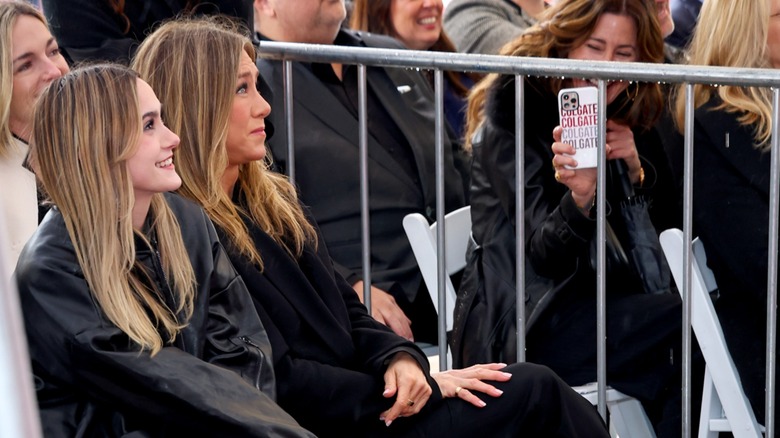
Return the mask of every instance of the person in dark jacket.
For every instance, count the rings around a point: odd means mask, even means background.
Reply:
[[[402,225],[403,218],[409,213],[420,213],[431,221],[436,219],[435,136],[434,95],[425,77],[413,69],[370,67],[367,71],[368,172],[370,233],[371,311],[374,317],[405,338],[433,344],[438,342],[436,312]],[[288,161],[288,127],[281,111],[272,113],[269,118],[277,129],[269,144],[277,171],[294,172],[303,202],[310,208],[321,230],[337,270],[353,287],[361,299],[365,290],[362,253],[359,164],[358,93],[358,68],[352,65],[292,62],[294,124],[290,128],[295,141],[295,161]],[[346,15],[343,0],[255,0],[262,40],[403,50],[404,46],[392,38],[339,28]],[[467,164],[461,146],[446,131],[443,135],[444,209],[448,212],[465,206]],[[271,90],[280,98],[284,80],[282,61],[258,59],[258,67]],[[281,109],[281,99],[271,103]]]
[[[456,52],[455,47],[442,28],[442,19],[443,5],[441,0],[429,0],[425,2],[404,0],[355,0],[349,27],[356,30],[391,36],[397,39],[410,49],[443,52]],[[445,118],[455,134],[454,139],[462,143],[465,126],[465,115],[468,91],[480,77],[476,74],[452,71],[443,71],[444,80],[443,101]],[[428,72],[427,76],[432,87],[434,80],[432,72]]]
[[[182,15],[211,15],[220,14],[234,18],[243,24],[248,32],[252,31],[254,22],[252,1],[248,0],[43,0],[44,12],[52,27],[52,31],[68,59],[75,63],[86,61],[109,61],[127,63],[141,41],[163,21]]]
[[[544,366],[491,364],[431,375],[421,350],[372,318],[347,282],[335,270],[319,230],[286,177],[270,171],[265,149],[266,121],[271,108],[252,85],[258,74],[250,41],[210,22],[175,22],[164,25],[143,43],[133,63],[160,94],[169,119],[180,132],[186,133],[176,154],[183,181],[180,193],[202,204],[214,221],[230,257],[245,280],[272,342],[279,404],[301,423],[321,437],[441,436],[468,437],[481,433],[491,436],[605,436],[606,430],[592,407]],[[199,71],[196,84],[178,81],[181,71]]]
[[[696,84],[694,88],[693,225],[706,250],[708,266],[712,269],[718,286],[719,296],[714,305],[721,324],[726,343],[739,373],[740,380],[759,422],[764,422],[766,396],[767,282],[769,266],[770,159],[773,102],[772,89]],[[780,0],[707,0],[702,5],[700,18],[690,45],[690,64],[695,65],[719,66],[742,68],[780,68]],[[685,120],[685,86],[676,88],[676,120],[682,133]],[[680,153],[674,163],[679,170],[683,167],[683,136],[679,135],[675,146]],[[727,35],[723,35],[721,29],[734,29]]]
[[[516,208],[516,190],[525,189],[524,222],[525,231],[527,360],[549,366],[572,386],[596,380],[596,278],[594,253],[596,233],[595,208],[596,168],[571,170],[563,166],[576,166],[577,155],[571,145],[561,142],[556,95],[561,88],[594,86],[589,80],[529,77],[525,79],[525,179],[521,185],[515,181],[515,77],[494,75],[477,85],[470,100],[469,119],[473,149],[471,206],[473,238],[478,246],[471,249],[456,305],[453,336],[453,361],[461,365],[497,360],[510,362],[515,360]],[[645,295],[637,272],[628,264],[615,261],[607,272],[607,380],[611,386],[642,401],[662,436],[679,434],[679,385],[675,381],[680,365],[670,362],[670,350],[681,337],[681,306],[678,294]],[[547,11],[543,19],[506,49],[511,55],[596,60],[661,62],[664,47],[652,4],[643,0],[563,0]],[[662,108],[662,94],[657,84],[610,81],[606,91],[607,116],[606,137],[608,161],[623,160],[635,191],[651,199],[650,216],[657,230],[668,228],[679,220],[674,184],[657,133],[651,129]],[[627,248],[628,229],[619,212],[621,197],[608,190],[608,222],[622,248]],[[669,416],[663,416],[661,410],[668,409]]]
[[[54,82],[42,95],[34,116],[32,162],[54,206],[22,252],[17,267],[18,288],[24,317],[42,424],[46,436],[255,436],[312,437],[274,402],[276,391],[269,340],[243,283],[231,265],[207,216],[198,206],[175,195],[161,193],[177,189],[182,183],[173,166],[173,152],[180,140],[162,122],[160,104],[151,88],[129,69],[112,65],[99,65],[76,70]]]

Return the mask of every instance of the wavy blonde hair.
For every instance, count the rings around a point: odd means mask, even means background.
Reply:
[[[31,143],[32,157],[45,190],[62,214],[80,265],[93,297],[108,319],[144,350],[157,354],[166,342],[172,342],[192,316],[195,279],[177,221],[161,193],[153,196],[149,215],[152,233],[156,233],[163,270],[173,283],[172,287],[176,308],[171,310],[160,297],[163,293],[136,259],[135,237],[146,238],[133,228],[131,212],[134,204],[134,192],[126,161],[135,154],[142,129],[136,86],[137,74],[127,68],[115,65],[103,64],[78,69],[55,81],[43,92],[35,111]]]
[[[48,30],[48,25],[43,15],[31,5],[18,1],[0,2],[0,157],[7,156],[13,142],[13,134],[9,126],[11,101],[13,88],[13,27],[19,16],[29,16],[39,20]]]
[[[519,37],[504,46],[499,54],[513,56],[525,56],[545,58],[567,58],[570,52],[585,43],[593,32],[601,16],[607,13],[627,16],[633,19],[637,29],[638,61],[655,63],[663,61],[663,42],[654,4],[646,0],[561,0],[545,11],[538,22]],[[632,126],[651,127],[663,111],[663,100],[660,86],[656,83],[638,83],[637,95],[630,100],[623,92],[612,105],[619,109],[610,117]],[[473,88],[469,97],[466,140],[467,148],[471,148],[471,138],[484,119],[488,91],[501,76],[497,74],[490,74]],[[561,78],[542,80],[544,86],[555,94],[562,88]]]
[[[768,0],[707,0],[702,7],[694,35],[689,47],[689,64],[696,65],[719,66],[747,68],[771,68],[767,54],[767,40],[769,25],[770,5]],[[709,101],[713,94],[717,94],[722,102],[716,109],[739,114],[738,119],[741,124],[753,128],[755,144],[758,149],[766,151],[770,148],[772,95],[770,88],[761,88],[730,86],[716,87],[704,84],[695,84],[693,88],[694,100],[694,107],[697,108]],[[683,130],[685,114],[685,85],[681,84],[675,90],[675,117],[679,130]]]
[[[294,255],[300,255],[307,241],[315,242],[315,232],[299,204],[296,190],[283,175],[269,171],[270,160],[251,162],[240,167],[238,184],[246,198],[246,211],[232,201],[231,196],[224,191],[221,181],[228,164],[226,144],[229,120],[234,97],[241,54],[246,53],[254,60],[256,55],[253,44],[230,23],[214,18],[167,22],[144,41],[137,51],[132,65],[155,91],[162,102],[167,125],[175,132],[180,132],[181,143],[175,151],[178,169],[183,181],[180,193],[202,205],[212,220],[230,236],[232,246],[258,266],[262,267],[262,259],[242,219],[242,215],[250,218],[277,242]]]

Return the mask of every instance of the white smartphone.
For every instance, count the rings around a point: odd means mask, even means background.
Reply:
[[[598,91],[596,87],[581,87],[579,88],[569,88],[561,89],[558,95],[559,116],[562,133],[561,141],[572,145],[575,149],[576,167],[569,167],[579,169],[596,167],[598,159],[597,151],[598,141],[598,125],[597,121],[598,113]]]

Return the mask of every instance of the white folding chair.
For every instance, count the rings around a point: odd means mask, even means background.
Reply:
[[[452,329],[456,294],[449,277],[466,266],[466,249],[470,239],[471,223],[470,207],[467,206],[445,215],[446,287],[446,299],[447,331]],[[419,213],[411,213],[402,220],[404,228],[421,271],[424,281],[438,312],[438,300],[437,227],[436,223],[429,225],[427,219]],[[606,396],[610,419],[610,432],[612,437],[631,438],[655,438],[652,426],[639,401],[612,388],[607,388]],[[572,388],[595,406],[598,402],[597,383]],[[432,370],[438,370],[438,355],[428,355]],[[448,368],[452,368],[451,354],[448,346]]]
[[[449,277],[464,268],[466,264],[466,249],[468,244],[471,227],[471,220],[470,207],[466,206],[445,215],[445,229],[446,271],[447,275],[445,280],[446,298],[446,331],[452,330],[454,309],[456,298],[454,287]],[[439,312],[438,285],[437,224],[430,225],[425,217],[418,213],[413,213],[404,217],[403,226],[422,274],[425,283],[437,312]],[[431,370],[439,370],[438,354],[430,354]],[[448,347],[448,370],[452,365],[451,354]]]
[[[709,295],[716,287],[714,276],[706,263],[706,255],[702,244],[697,237],[692,243],[693,255],[691,263],[691,323],[706,363],[699,432],[699,438],[716,438],[721,431],[731,431],[736,438],[760,437],[764,429],[757,421],[742,387],[739,375],[728,349],[715,309]],[[682,295],[684,241],[682,231],[678,229],[669,229],[661,233],[660,241],[676,283]]]

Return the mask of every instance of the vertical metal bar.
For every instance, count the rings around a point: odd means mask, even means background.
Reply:
[[[295,154],[294,147],[295,143],[293,109],[293,88],[292,69],[293,71],[292,61],[286,59],[283,63],[283,70],[284,104],[287,134],[287,174],[290,182],[295,185]]]
[[[446,282],[447,270],[446,259],[445,218],[444,171],[444,154],[443,133],[445,129],[443,103],[444,94],[443,71],[437,68],[434,72],[435,102],[435,175],[437,235],[437,267],[438,313],[438,335],[439,361],[440,371],[448,369],[446,326],[446,321],[448,316]]]
[[[775,373],[776,359],[777,299],[777,286],[778,274],[777,270],[778,250],[778,219],[780,183],[780,138],[778,134],[778,124],[780,124],[780,89],[773,87],[773,103],[771,149],[770,198],[769,224],[768,261],[767,316],[766,397],[765,421],[766,437],[773,437],[775,429],[775,420],[774,416],[775,406],[776,377]]]
[[[684,141],[683,219],[683,237],[684,235],[682,302],[682,358],[682,425],[681,436],[687,438],[691,437],[691,387],[691,353],[692,349],[691,316],[692,258],[692,214],[693,190],[692,185],[694,168],[693,167],[693,147],[694,135],[693,131],[694,117],[694,103],[693,84],[686,84],[686,95]]]
[[[607,411],[606,406],[606,387],[607,383],[606,366],[606,262],[605,251],[606,229],[606,115],[606,92],[607,82],[601,78],[598,82],[598,128],[599,132],[598,143],[598,170],[596,197],[597,219],[597,347],[598,412],[606,422]]]
[[[364,295],[364,303],[370,315],[371,313],[371,269],[370,238],[369,209],[368,152],[367,105],[367,85],[366,64],[358,64],[358,100],[359,132],[360,188],[361,218],[362,250],[362,260]]]
[[[516,209],[515,213],[516,239],[516,323],[517,335],[516,343],[517,362],[524,362],[526,357],[525,350],[525,339],[526,335],[525,324],[525,256],[524,246],[525,242],[524,213],[525,209],[524,166],[525,159],[524,154],[525,139],[524,118],[525,109],[524,94],[524,76],[515,74],[515,99],[516,103],[515,126],[516,139],[515,143],[516,155],[515,173],[516,177]]]

